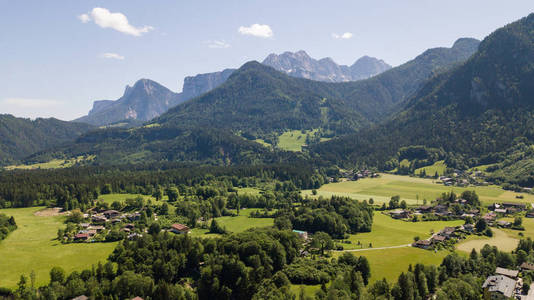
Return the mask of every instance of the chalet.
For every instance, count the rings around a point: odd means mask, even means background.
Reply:
[[[111,221],[112,225],[113,223],[114,225],[122,222],[122,220],[118,219],[112,219]]]
[[[470,218],[474,218],[475,216],[475,214],[467,213],[463,213],[460,217],[463,219],[465,219],[469,217]]]
[[[428,205],[424,205],[417,208],[417,210],[421,213],[431,213],[433,208],[433,207]]]
[[[502,206],[507,209],[510,208],[515,208],[519,210],[525,210],[526,208],[525,204],[515,203],[502,203]]]
[[[84,228],[88,228],[90,225],[90,223],[80,223],[80,227]]]
[[[144,300],[144,299],[138,296],[135,296],[137,297],[130,299],[133,300]]]
[[[488,293],[492,295],[492,298],[502,298],[503,296],[507,298],[511,298],[514,293],[516,285],[516,281],[513,279],[503,275],[492,275],[494,276],[489,276],[486,280],[483,285],[483,289]]]
[[[95,215],[94,217],[93,215],[91,219],[92,223],[96,223],[99,224],[107,222],[107,218],[103,216]]]
[[[446,227],[437,234],[445,237],[448,238],[453,237],[456,230],[456,228],[454,227]]]
[[[111,219],[111,218],[115,218],[121,215],[121,213],[115,210],[107,210],[103,212],[103,214],[106,218]]]
[[[85,241],[89,239],[89,234],[85,233],[79,233],[75,235],[74,238],[75,241]]]
[[[298,235],[298,236],[304,240],[307,240],[308,238],[308,233],[306,231],[294,230],[292,231]]]
[[[121,231],[128,233],[132,231],[128,228],[124,227],[125,228],[121,228],[120,231]]]
[[[512,224],[513,223],[506,221],[500,220],[496,222],[499,227],[506,228],[510,228]]]
[[[127,224],[123,227],[130,229],[131,230],[133,230],[135,227],[135,225],[131,223]]]
[[[447,206],[443,205],[437,205],[434,207],[434,211],[437,213],[442,213],[447,211],[448,210]]]
[[[142,215],[138,212],[136,212],[131,214],[130,214],[126,217],[131,221],[139,220],[141,216]]]
[[[459,198],[460,199],[456,199],[454,202],[458,204],[463,205],[467,204],[467,200]]]
[[[521,272],[522,271],[534,271],[534,264],[528,263],[529,262],[525,262],[520,265]]]
[[[71,299],[72,300],[89,300],[89,299],[88,297],[84,295],[81,295],[76,297]]]
[[[431,238],[434,243],[443,242],[447,239],[447,237],[440,235],[435,235]]]
[[[472,224],[465,224],[461,226],[461,230],[462,229],[466,231],[471,233],[474,232],[474,225]]]
[[[105,229],[105,227],[100,225],[91,225],[91,226],[87,228],[90,230],[97,230],[95,231],[100,232]]]
[[[408,218],[410,214],[410,212],[406,210],[398,209],[397,210],[391,211],[390,214],[392,218],[397,219],[401,219]]]
[[[489,212],[485,214],[482,218],[483,219],[488,223],[489,223],[493,222],[496,218],[497,217],[495,213],[493,212]]]
[[[493,211],[496,213],[505,214],[507,213],[507,209],[503,208],[497,208]]]
[[[128,235],[127,238],[130,239],[134,239],[138,237],[142,237],[142,234],[134,233],[132,233]]]
[[[177,234],[185,234],[190,232],[190,228],[187,226],[182,224],[176,223],[172,225],[170,231]]]
[[[432,247],[432,242],[429,240],[418,240],[411,245],[414,247],[416,247],[424,249],[428,249]]]
[[[534,218],[534,211],[530,211],[532,212],[528,212],[525,217],[530,218]]]
[[[87,230],[87,234],[92,237],[93,236],[97,234],[97,230],[91,229],[92,230]]]
[[[516,279],[518,276],[519,272],[518,270],[514,270],[498,267],[497,266],[495,273],[497,275],[503,275],[513,279]]]

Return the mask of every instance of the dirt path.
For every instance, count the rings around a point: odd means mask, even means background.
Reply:
[[[54,208],[46,208],[42,210],[37,211],[33,214],[36,216],[44,217],[57,216],[64,214],[65,214],[65,212],[61,212],[62,208],[56,207]]]

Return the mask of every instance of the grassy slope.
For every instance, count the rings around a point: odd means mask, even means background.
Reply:
[[[323,185],[318,191],[318,196],[330,197],[332,195],[347,196],[359,200],[367,200],[372,197],[376,204],[387,203],[392,196],[398,195],[409,204],[422,204],[422,199],[433,200],[444,192],[454,191],[458,194],[466,190],[475,190],[484,204],[496,202],[513,202],[530,203],[534,202],[534,195],[529,194],[506,191],[499,187],[495,186],[484,186],[463,188],[457,187],[447,187],[443,185],[433,183],[434,180],[412,177],[388,174],[381,174],[380,178],[370,178],[357,181],[348,181]],[[311,190],[304,190],[303,195],[312,195]],[[519,194],[523,195],[525,199],[518,199],[514,197]]]
[[[300,130],[290,130],[292,131],[287,131],[283,133],[283,134],[279,136],[278,147],[284,150],[293,151],[302,151],[302,146],[306,144],[306,134],[314,135],[313,134],[315,131],[307,131],[303,134]]]
[[[432,229],[435,233],[447,226],[457,226],[463,224],[463,221],[442,221],[420,222],[409,222],[400,220],[396,220],[379,212],[375,212],[373,222],[372,232],[366,233],[362,233],[351,235],[349,239],[352,243],[350,244],[342,244],[345,249],[358,249],[362,248],[356,244],[360,241],[364,248],[369,248],[369,243],[372,243],[373,248],[395,246],[403,245],[412,243],[415,236],[418,236],[423,239],[428,238]]]
[[[99,261],[104,262],[115,247],[117,243],[73,244],[63,245],[56,240],[58,228],[64,226],[62,216],[49,217],[40,217],[33,214],[42,208],[30,208],[6,209],[0,211],[8,215],[13,215],[18,225],[18,229],[11,233],[4,241],[0,242],[0,286],[15,288],[22,274],[28,276],[32,270],[36,272],[36,285],[48,284],[50,269],[55,266],[60,266],[68,272],[87,268]]]
[[[26,164],[6,166],[5,168],[6,170],[23,169],[50,169],[67,168],[72,166],[77,163],[92,160],[96,157],[94,155],[86,157],[81,156],[70,159],[56,159],[43,163],[38,163],[26,165]]]
[[[443,160],[442,161],[438,161],[436,162],[432,165],[420,168],[415,170],[415,174],[417,175],[421,173],[424,169],[427,176],[433,176],[437,172],[439,176],[441,176],[445,173],[447,166]]]
[[[217,223],[225,228],[230,232],[235,233],[239,233],[251,228],[258,227],[266,227],[273,226],[274,222],[274,218],[249,218],[250,213],[259,209],[245,209],[240,211],[240,215],[235,217],[227,216],[216,218]],[[208,234],[208,229],[195,228],[191,232],[192,236],[205,237],[215,237],[218,235],[212,234]]]
[[[499,250],[506,251],[511,251],[515,249],[519,241],[517,238],[512,237],[502,230],[494,228],[492,228],[494,234],[492,238],[473,236],[457,245],[458,250],[466,252],[470,252],[473,248],[479,251],[484,245],[488,244],[492,246],[498,246]]]

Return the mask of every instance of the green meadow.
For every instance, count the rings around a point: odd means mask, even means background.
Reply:
[[[413,243],[415,236],[425,239],[431,236],[431,231],[437,232],[447,226],[458,226],[464,223],[461,220],[447,221],[412,222],[394,219],[380,212],[375,212],[373,220],[372,231],[370,232],[354,234],[350,235],[349,240],[352,244],[342,244],[345,249],[358,249],[369,248],[369,243],[371,243],[373,248],[387,247],[404,245]],[[362,244],[358,246],[358,240]]]
[[[437,173],[440,177],[441,176],[445,173],[447,166],[443,160],[442,161],[438,161],[436,162],[432,165],[420,168],[415,170],[415,174],[417,175],[421,173],[424,169],[426,175],[433,176]]]
[[[348,181],[326,184],[317,190],[317,196],[329,197],[333,195],[344,196],[350,197],[357,200],[368,200],[373,197],[375,204],[387,203],[392,196],[398,195],[410,205],[423,205],[423,199],[430,201],[435,199],[443,193],[453,191],[458,194],[466,190],[475,190],[484,204],[488,204],[496,202],[509,202],[534,203],[534,195],[503,190],[500,186],[480,186],[463,188],[459,187],[448,187],[441,184],[437,184],[434,180],[422,178],[388,174],[380,174],[380,178],[367,178],[356,181]],[[303,190],[302,195],[313,197],[312,190]],[[517,195],[523,195],[523,199],[516,198]]]
[[[26,165],[26,164],[6,166],[5,168],[6,170],[23,169],[51,169],[66,168],[74,166],[76,163],[93,160],[96,157],[94,156],[86,156],[88,157],[80,156],[75,158],[67,159],[55,159],[47,162],[41,163],[30,164]]]
[[[43,209],[42,207],[34,207],[30,208],[2,209],[0,213],[14,216],[19,227],[0,243],[0,286],[11,288],[15,288],[22,274],[28,277],[33,270],[36,275],[36,284],[40,286],[49,282],[49,272],[52,267],[57,266],[61,267],[67,272],[89,268],[100,261],[104,263],[115,247],[117,243],[71,244],[63,245],[56,238],[58,228],[63,226],[64,216],[37,216],[33,213]]]
[[[228,231],[232,233],[237,233],[242,232],[251,228],[255,228],[268,227],[273,226],[274,222],[274,218],[251,218],[249,217],[252,212],[259,209],[241,209],[239,216],[231,217],[233,216],[226,216],[215,218],[218,224],[225,228]],[[206,237],[215,237],[219,234],[212,234],[208,233],[209,229],[195,228],[191,232],[191,236]]]

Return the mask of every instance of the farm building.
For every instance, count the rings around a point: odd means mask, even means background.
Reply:
[[[498,298],[503,296],[507,298],[513,297],[516,285],[516,281],[513,279],[503,275],[492,275],[494,276],[489,276],[486,280],[483,285],[483,289],[492,295],[492,297]]]
[[[190,228],[187,226],[182,224],[176,223],[172,225],[170,231],[177,234],[185,234],[190,232]]]

